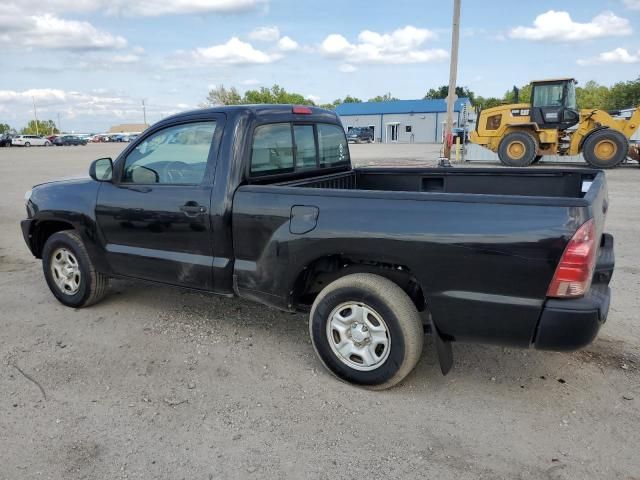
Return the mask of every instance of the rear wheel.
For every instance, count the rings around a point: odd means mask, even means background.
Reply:
[[[44,144],[45,147],[47,147],[51,146],[51,143],[48,141],[47,140]]]
[[[518,167],[525,167],[531,164],[535,159],[537,151],[537,141],[533,135],[527,132],[519,131],[521,132],[512,132],[506,135],[500,143],[498,150],[498,155],[501,162],[507,166]]]
[[[25,142],[24,145],[25,147],[29,147],[31,146],[30,142]]]
[[[583,144],[582,151],[585,161],[593,167],[606,169],[615,167],[625,160],[629,149],[629,144],[627,138],[619,132],[611,129],[603,129],[595,132],[589,135]]]
[[[373,389],[384,389],[395,385],[408,375],[417,363],[422,351],[424,335],[422,321],[413,302],[400,287],[386,278],[374,274],[360,273],[345,276],[331,283],[317,296],[312,308],[309,321],[310,333],[314,349],[325,366],[340,380]]]

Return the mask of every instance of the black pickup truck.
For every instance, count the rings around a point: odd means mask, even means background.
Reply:
[[[57,300],[70,307],[86,307],[106,295],[109,277],[134,278],[249,299],[288,311],[310,311],[309,327],[314,348],[325,366],[342,380],[373,388],[390,387],[408,374],[420,358],[425,331],[432,331],[444,374],[452,365],[452,341],[479,342],[554,350],[574,350],[590,343],[607,317],[614,261],[612,236],[603,232],[608,199],[604,172],[586,169],[508,169],[352,168],[344,129],[335,113],[315,108],[279,105],[222,107],[179,114],[153,125],[115,159],[98,159],[91,165],[88,178],[45,183],[26,193],[28,218],[21,225],[27,245],[36,258],[41,258],[47,283]]]

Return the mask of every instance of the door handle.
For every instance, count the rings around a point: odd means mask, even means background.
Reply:
[[[193,216],[201,214],[206,213],[207,208],[193,201],[189,201],[184,205],[180,207],[180,210],[188,216]]]

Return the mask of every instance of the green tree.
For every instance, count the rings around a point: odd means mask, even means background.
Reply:
[[[4,123],[0,123],[0,134],[11,133],[13,130],[9,125]]]
[[[205,101],[202,105],[204,107],[215,105],[263,104],[292,104],[315,105],[313,101],[306,98],[301,94],[288,92],[283,88],[276,84],[270,88],[262,87],[256,90],[247,90],[242,97],[234,86],[228,89],[222,85],[213,89],[209,92]]]
[[[446,99],[448,95],[448,85],[443,85],[435,89],[433,88],[428,90],[427,94],[423,97],[425,100],[430,99]],[[469,88],[465,87],[457,86],[455,89],[455,94],[460,98],[468,98],[471,103],[475,106],[475,94]]]
[[[225,88],[223,84],[210,90],[204,103],[202,106],[205,107],[217,105],[236,105],[241,104],[242,98],[235,87],[231,87],[230,89]]]
[[[387,93],[381,96],[379,95],[368,100],[370,102],[379,102],[396,101],[399,99],[397,98],[392,96],[390,92]]]
[[[362,103],[362,100],[356,97],[352,97],[351,95],[347,95],[343,100],[338,103]],[[340,99],[336,100],[337,101]]]
[[[242,101],[243,104],[289,104],[314,105],[316,104],[311,100],[298,93],[287,92],[285,89],[276,84],[270,88],[262,87],[258,90],[248,90],[244,95]]]
[[[478,95],[475,99],[475,103],[474,105],[482,109],[492,108],[501,105],[505,102],[503,100],[495,97],[488,97],[486,98]]]
[[[530,103],[531,99],[531,85],[529,84],[524,86],[523,86],[518,89],[518,103]],[[505,93],[503,98],[504,102],[508,104],[511,103],[515,103],[515,92],[513,88]]]
[[[356,97],[352,97],[351,95],[347,95],[344,99],[339,99],[341,98],[335,99],[332,103],[328,103],[319,105],[320,107],[328,109],[335,109],[335,107],[341,104],[346,103],[362,103],[362,100]]]
[[[630,81],[615,83],[609,90],[609,94],[605,103],[607,109],[620,109],[634,107],[640,105],[640,76],[638,79]]]
[[[576,89],[577,104],[579,108],[592,109],[603,109],[607,108],[607,101],[610,92],[608,87],[601,85],[594,81],[592,80],[586,82],[584,86],[578,86]]]
[[[60,133],[53,120],[45,120],[47,121],[39,120],[37,121],[37,125],[35,120],[30,120],[26,127],[21,130],[21,133],[24,134],[37,135],[35,134],[44,135],[48,135]]]

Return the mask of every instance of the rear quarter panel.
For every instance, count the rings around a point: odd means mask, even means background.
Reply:
[[[545,299],[546,290],[566,244],[575,231],[592,214],[586,207],[536,204],[533,198],[512,197],[514,203],[492,202],[493,195],[463,195],[393,192],[373,192],[261,186],[242,186],[235,194],[233,208],[233,230],[236,284],[240,293],[283,308],[290,307],[290,295],[296,279],[306,265],[323,256],[339,254],[405,266],[419,280],[434,321],[441,333],[455,339],[525,346],[530,343]],[[289,233],[290,208],[295,205],[317,206],[319,210],[317,225],[311,232],[299,235]]]

